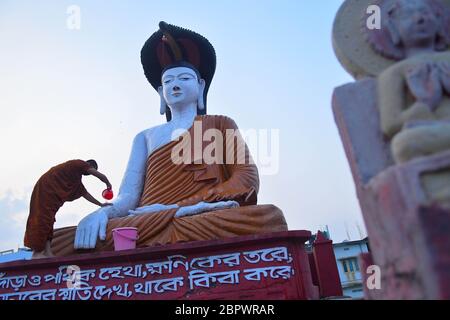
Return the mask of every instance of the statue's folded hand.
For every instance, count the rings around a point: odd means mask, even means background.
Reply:
[[[141,207],[134,210],[130,210],[127,212],[131,215],[140,215],[153,213],[161,211],[173,209],[178,208],[178,205],[174,204],[170,205],[157,204],[153,204],[147,206]]]
[[[219,202],[208,203],[206,202],[200,202],[194,205],[182,207],[178,209],[175,216],[177,217],[190,216],[198,214],[205,212],[224,209],[233,208],[239,207],[239,203],[235,201],[221,201]]]
[[[77,227],[74,243],[74,249],[95,249],[98,236],[102,240],[106,240],[106,229],[108,222],[108,211],[112,209],[112,206],[109,206],[98,209],[81,220]]]

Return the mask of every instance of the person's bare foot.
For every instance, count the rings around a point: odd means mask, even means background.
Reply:
[[[49,258],[48,256],[43,253],[45,252],[33,252],[31,260],[32,259],[40,259]]]
[[[43,253],[46,257],[51,258],[51,257],[55,257],[55,256],[52,251],[51,248],[51,241],[47,241],[45,249]]]

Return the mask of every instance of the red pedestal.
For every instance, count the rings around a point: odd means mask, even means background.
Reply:
[[[311,237],[310,231],[290,231],[286,232],[240,237],[211,241],[194,242],[126,251],[79,255],[70,257],[27,261],[17,261],[0,265],[0,300],[14,299],[18,300],[39,299],[59,300],[118,299],[152,300],[169,299],[318,299],[318,288],[313,285],[308,257],[303,244]]]
[[[313,245],[313,253],[315,268],[313,279],[315,277],[320,290],[320,297],[337,297],[343,295],[342,289],[333,248],[332,241],[325,238],[319,230],[316,240]]]

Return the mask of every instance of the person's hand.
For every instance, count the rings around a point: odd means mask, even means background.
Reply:
[[[111,206],[106,207],[98,209],[81,220],[78,225],[75,236],[74,245],[74,249],[92,249],[96,247],[97,238],[99,237],[101,241],[106,239],[106,231],[108,220],[108,210],[110,210]]]
[[[182,207],[178,209],[175,215],[176,217],[180,217],[196,215],[205,212],[233,208],[239,207],[239,203],[235,201],[222,201],[218,202],[209,203],[205,202],[200,202],[194,205]]]
[[[99,205],[102,207],[112,206],[114,204],[110,203],[103,203]]]
[[[178,208],[178,205],[174,204],[170,205],[157,204],[153,204],[147,206],[141,207],[134,210],[129,210],[129,214],[132,215],[140,215],[153,213],[157,212],[171,209]]]

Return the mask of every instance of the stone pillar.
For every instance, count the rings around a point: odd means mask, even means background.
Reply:
[[[439,69],[440,61],[450,62],[450,53],[433,48],[434,53],[423,58],[419,64],[414,56],[390,55],[397,46],[388,35],[392,30],[386,29],[386,23],[381,24],[379,28],[368,28],[371,15],[369,8],[373,1],[367,0],[345,0],[337,14],[333,28],[333,44],[336,55],[345,69],[357,80],[334,89],[332,104],[334,116],[354,180],[356,191],[369,237],[371,254],[362,256],[362,275],[368,276],[365,269],[370,265],[379,266],[381,274],[381,289],[369,290],[365,287],[366,299],[450,299],[450,149],[432,147],[448,139],[444,129],[436,130],[432,128],[443,128],[443,122],[448,121],[441,111],[448,112],[450,95],[448,90],[437,96],[435,109],[428,106],[432,114],[430,122],[424,121],[418,114],[412,113],[404,118],[388,111],[410,111],[422,101],[418,91],[431,95],[441,90],[450,77]],[[421,0],[422,4],[415,2],[410,9],[420,11],[420,5],[439,8],[439,15],[450,20],[450,0],[438,0],[433,2]],[[425,75],[412,72],[421,68],[421,63],[428,65],[443,81],[434,87],[429,85],[431,80]],[[391,9],[389,1],[379,0],[378,5],[385,19],[411,19],[406,15],[390,16],[386,13]],[[411,153],[412,157],[398,157],[406,150]],[[395,139],[400,133],[403,137],[400,146]],[[399,2],[396,10],[401,10],[406,2]],[[389,125],[398,120],[398,128],[394,129]],[[419,155],[420,148],[429,148],[427,152]],[[405,85],[394,86],[399,78]],[[408,135],[407,129],[419,135]],[[443,32],[448,32],[448,27],[441,28]],[[436,9],[430,9],[437,18]],[[434,58],[439,53],[441,60]],[[394,159],[392,150],[398,156]],[[401,37],[410,37],[408,33]],[[402,69],[407,64],[409,69]]]

